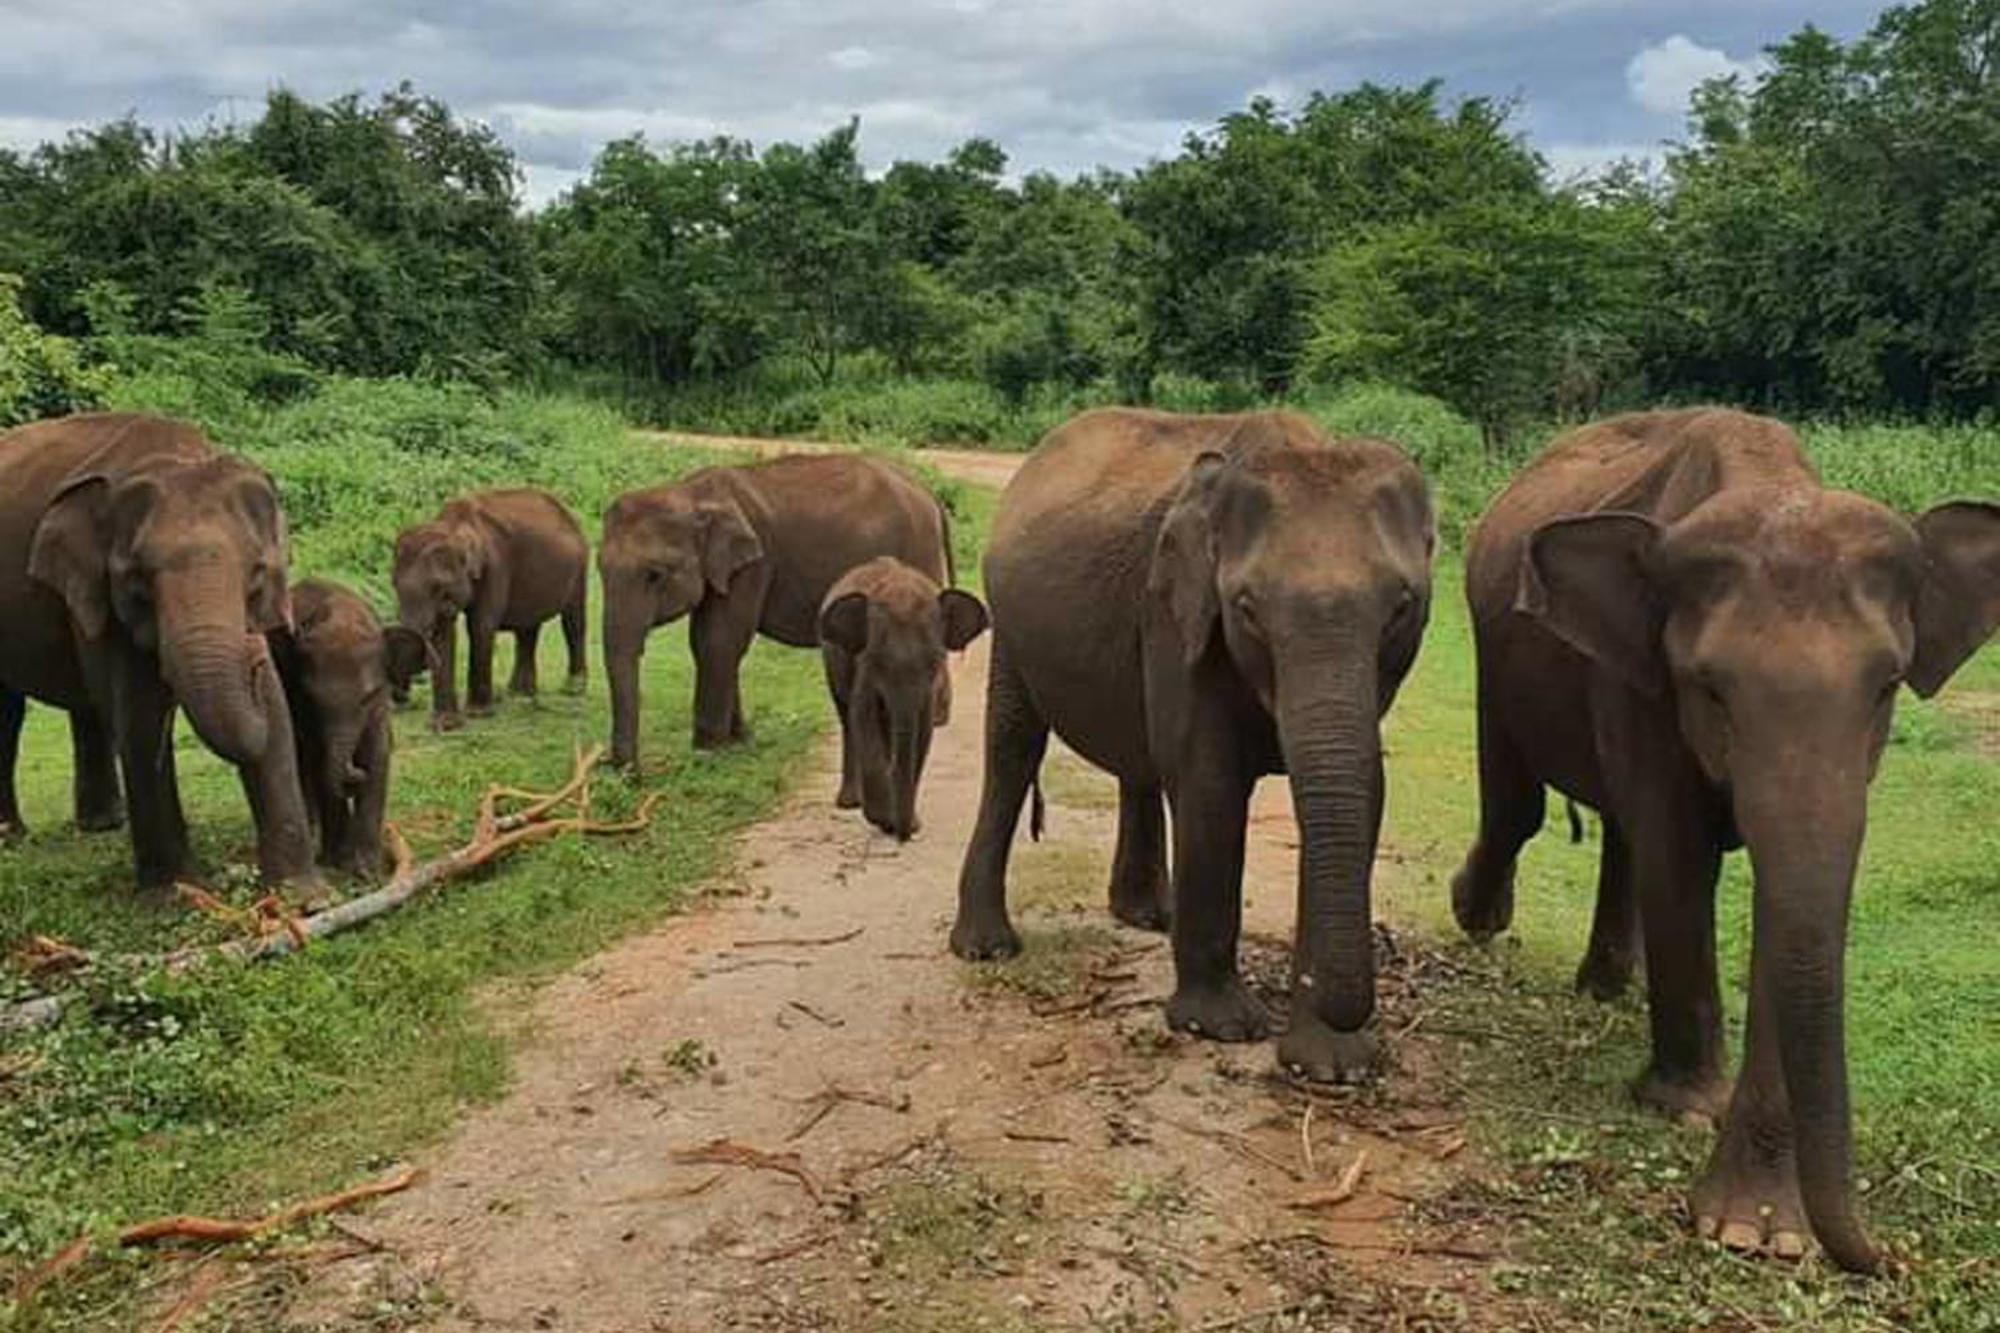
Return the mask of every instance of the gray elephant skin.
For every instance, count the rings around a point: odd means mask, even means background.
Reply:
[[[24,696],[69,711],[77,760],[76,801],[79,822],[90,828],[117,823],[121,771],[140,886],[165,887],[193,872],[177,781],[171,728],[176,709],[184,710],[201,741],[239,770],[257,827],[259,867],[265,881],[316,890],[312,842],[298,774],[290,711],[265,635],[289,623],[285,521],[273,482],[259,467],[218,451],[191,425],[142,415],[91,414],[30,425],[0,436],[0,663],[0,822],[20,827],[13,779]]]
[[[1797,1256],[1815,1236],[1840,1266],[1869,1271],[1880,1259],[1856,1211],[1842,1003],[1846,924],[1865,827],[1868,787],[1884,747],[1899,686],[1932,695],[2000,624],[2000,506],[1978,501],[1944,504],[1910,521],[1867,498],[1823,487],[1796,437],[1779,422],[1730,410],[1689,410],[1617,417],[1562,436],[1491,505],[1470,542],[1467,577],[1477,651],[1481,811],[1479,836],[1453,886],[1459,923],[1480,938],[1509,927],[1517,851],[1541,826],[1545,785],[1600,811],[1604,831],[1597,916],[1579,984],[1603,995],[1622,989],[1643,946],[1651,1023],[1652,1060],[1635,1089],[1643,1100],[1689,1119],[1721,1121],[1720,1137],[1691,1201],[1698,1229],[1735,1247]],[[1713,903],[1722,853],[1745,846],[1754,875],[1751,991],[1742,1077],[1726,1078]]]
[[[384,628],[370,606],[354,591],[330,581],[311,578],[293,587],[294,626],[270,633],[271,649],[286,690],[309,812],[319,830],[321,864],[364,878],[379,874],[383,864],[383,828],[391,779],[392,735],[390,681],[422,669],[429,649],[421,635],[400,625]]]
[[[842,732],[842,783],[835,803],[842,808],[860,807],[871,824],[905,842],[920,831],[916,797],[935,728],[948,723],[952,693],[947,654],[964,649],[989,626],[986,608],[973,594],[941,586],[933,578],[891,557],[878,557],[851,570],[828,592],[820,617],[823,664]]]
[[[603,644],[613,703],[612,762],[626,767],[638,763],[641,700],[638,675],[648,636],[657,627],[690,616],[690,646],[696,666],[693,743],[698,750],[722,747],[748,738],[739,687],[740,661],[757,635],[801,649],[820,646],[820,611],[830,589],[847,571],[877,556],[893,556],[946,587],[952,582],[946,517],[940,503],[918,482],[885,462],[863,456],[798,454],[754,464],[705,468],[672,485],[621,495],[606,512],[598,557],[603,586]]]
[[[555,496],[534,487],[480,491],[446,502],[436,518],[400,533],[395,548],[393,576],[400,625],[425,636],[430,645],[433,726],[452,731],[464,725],[457,694],[457,621],[464,618],[468,643],[467,708],[474,717],[490,712],[494,704],[493,667],[496,640],[502,631],[514,634],[515,654],[510,693],[531,698],[537,692],[536,649],[542,624],[559,616],[568,653],[568,691],[579,694],[585,686],[587,667],[588,542],[578,521]],[[399,697],[407,693],[409,677],[401,673],[393,684]]]
[[[1006,912],[1004,884],[1011,838],[1052,729],[1083,757],[1119,778],[1121,804],[1110,894],[1113,915],[1141,928],[1171,925],[1177,985],[1166,1011],[1171,1027],[1225,1040],[1255,1040],[1268,1032],[1269,1015],[1240,979],[1237,962],[1248,797],[1260,774],[1287,774],[1302,836],[1289,1025],[1277,1048],[1282,1066],[1321,1081],[1360,1077],[1374,1061],[1370,884],[1385,791],[1379,724],[1415,658],[1428,615],[1434,520],[1426,482],[1394,444],[1333,438],[1291,412],[1199,417],[1112,409],[1081,415],[1045,437],[1003,494],[984,568],[993,627],[984,790],[962,873],[952,949],[966,959],[1010,955],[1021,947]],[[1170,909],[1161,793],[1174,811]]]

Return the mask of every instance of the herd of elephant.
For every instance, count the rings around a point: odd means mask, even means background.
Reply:
[[[964,958],[1009,957],[1022,947],[1005,910],[1008,855],[1052,732],[1120,785],[1109,907],[1126,924],[1172,934],[1171,1027],[1223,1041],[1262,1039],[1274,1021],[1237,972],[1247,807],[1259,776],[1286,774],[1299,830],[1298,906],[1280,1064],[1310,1080],[1351,1081],[1377,1064],[1370,889],[1386,791],[1381,724],[1416,657],[1429,615],[1436,526],[1426,479],[1394,443],[1332,437],[1291,412],[1190,416],[1108,408],[1058,426],[1027,458],[1002,497],[984,560],[986,603],[955,587],[946,514],[927,490],[886,462],[855,455],[802,455],[705,471],[613,502],[597,547],[615,763],[638,761],[640,661],[650,630],[686,615],[695,663],[694,744],[711,749],[747,736],[738,665],[756,635],[822,651],[844,738],[840,800],[898,839],[917,833],[916,792],[933,732],[951,708],[947,657],[991,627],[983,791],[962,869],[950,948]],[[1643,958],[1653,1047],[1637,1096],[1720,1135],[1690,1204],[1698,1230],[1733,1248],[1797,1257],[1815,1238],[1839,1266],[1868,1272],[1882,1261],[1856,1214],[1843,1017],[1846,925],[1868,800],[1900,684],[1930,696],[2000,628],[2000,503],[1961,499],[1908,519],[1865,497],[1824,487],[1795,435],[1778,421],[1720,408],[1621,415],[1567,432],[1517,475],[1473,529],[1465,559],[1477,663],[1479,832],[1451,888],[1458,923],[1477,939],[1509,928],[1517,854],[1541,828],[1547,787],[1598,811],[1604,821],[1597,905],[1578,987],[1604,999],[1622,993]],[[189,869],[170,735],[175,709],[244,778],[267,880],[317,885],[316,860],[358,873],[380,867],[393,700],[428,670],[436,727],[460,727],[455,624],[467,622],[467,711],[490,709],[495,636],[517,636],[513,691],[533,694],[538,627],[561,619],[573,688],[584,682],[589,544],[574,517],[545,491],[487,491],[455,500],[395,545],[397,624],[384,628],[357,594],[315,579],[289,586],[284,515],[270,477],[170,420],[97,414],[27,426],[0,438],[0,829],[21,830],[13,776],[26,697],[67,710],[74,742],[76,819],[86,829],[130,823],[140,884],[169,884]],[[1722,854],[1747,848],[1755,878],[1749,1012],[1741,1077],[1726,1074],[1713,904]]]

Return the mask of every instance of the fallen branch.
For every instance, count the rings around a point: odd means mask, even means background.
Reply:
[[[858,926],[849,931],[827,937],[783,937],[746,939],[734,941],[731,947],[738,948],[781,947],[824,947],[851,941],[865,932],[865,926]]]
[[[1060,1134],[1024,1130],[1004,1129],[1001,1136],[1009,1141],[1054,1144],[1068,1144],[1074,1141],[1068,1136]]]
[[[1185,1133],[1210,1140],[1256,1163],[1278,1171],[1293,1181],[1303,1183],[1305,1178],[1297,1169],[1261,1150],[1241,1135],[1223,1130],[1211,1129],[1162,1116],[1165,1123]]]
[[[198,1266],[187,1290],[168,1312],[154,1333],[170,1333],[211,1299],[225,1283],[226,1270],[214,1264],[213,1259],[207,1259]]]
[[[726,1139],[718,1139],[698,1148],[678,1150],[672,1154],[673,1161],[683,1164],[703,1164],[738,1167],[784,1174],[796,1180],[816,1204],[824,1204],[824,1191],[817,1179],[806,1169],[798,1153],[774,1154]]]
[[[200,890],[184,886],[180,892],[200,910],[246,929],[245,937],[217,945],[195,946],[162,955],[121,956],[110,960],[122,966],[142,970],[161,966],[178,975],[216,959],[251,961],[284,956],[304,948],[311,940],[326,938],[388,914],[444,882],[463,877],[523,847],[569,834],[604,836],[631,834],[649,827],[663,793],[650,793],[630,819],[614,822],[594,821],[589,811],[589,775],[602,756],[601,746],[577,751],[572,777],[557,791],[546,796],[494,785],[481,798],[472,841],[434,860],[418,865],[401,833],[392,824],[385,831],[394,865],[391,881],[377,891],[302,918],[290,915],[277,899],[267,899],[248,909],[230,908]],[[63,995],[47,995],[0,1010],[0,1034],[49,1027],[59,1020],[70,1001]],[[498,814],[499,800],[532,799],[529,807],[511,814]],[[574,804],[576,813],[564,818],[548,817],[564,804]],[[91,964],[99,960],[73,949],[63,956],[78,955]]]
[[[1367,1149],[1362,1149],[1332,1188],[1302,1195],[1290,1201],[1288,1206],[1294,1209],[1309,1210],[1336,1206],[1345,1203],[1354,1197],[1367,1166],[1368,1158]]]
[[[907,1093],[894,1096],[845,1088],[838,1085],[832,1085],[802,1101],[813,1108],[805,1117],[786,1137],[786,1142],[795,1142],[805,1136],[823,1120],[842,1102],[852,1102],[905,1113],[911,1108]]]
[[[40,1290],[88,1257],[92,1247],[92,1238],[86,1234],[75,1238],[61,1250],[23,1276],[16,1284],[9,1298],[17,1310],[24,1309]]]
[[[118,1243],[127,1248],[171,1238],[208,1243],[229,1243],[251,1239],[270,1231],[286,1228],[300,1221],[349,1208],[368,1200],[406,1190],[422,1179],[422,1171],[411,1168],[389,1178],[297,1204],[261,1218],[246,1220],[228,1220],[186,1215],[159,1218],[131,1226],[118,1233]]]
[[[712,1189],[724,1179],[725,1173],[717,1172],[695,1185],[634,1193],[605,1201],[602,1206],[613,1207],[682,1199],[701,1195]]]

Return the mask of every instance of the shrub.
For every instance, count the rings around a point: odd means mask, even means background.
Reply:
[[[0,428],[84,410],[100,405],[110,380],[104,368],[85,365],[72,341],[45,333],[26,317],[21,302],[22,281],[13,274],[0,273]]]

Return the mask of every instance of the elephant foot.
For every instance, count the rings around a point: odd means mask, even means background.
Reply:
[[[1114,919],[1130,927],[1151,932],[1168,932],[1172,923],[1171,911],[1158,899],[1136,900],[1122,900],[1114,894],[1109,908]]]
[[[1482,944],[1510,928],[1514,899],[1514,870],[1510,864],[1495,884],[1489,876],[1478,874],[1475,858],[1470,857],[1451,881],[1452,903],[1455,918],[1467,937]]]
[[[1811,1246],[1812,1232],[1801,1200],[1793,1155],[1789,1143],[1774,1151],[1755,1146],[1756,1135],[1729,1132],[1719,1142],[1706,1172],[1692,1189],[1689,1202],[1696,1232],[1728,1249],[1792,1260],[1803,1258]]]
[[[1691,1076],[1670,1075],[1650,1067],[1633,1085],[1633,1095],[1641,1104],[1659,1110],[1684,1127],[1713,1130],[1723,1123],[1734,1090],[1733,1081],[1717,1073]]]
[[[333,903],[334,895],[325,880],[316,871],[307,876],[296,876],[286,881],[281,891],[282,899],[295,911],[304,915],[322,910]]]
[[[97,833],[114,831],[122,828],[125,823],[124,811],[116,806],[105,810],[79,811],[76,816],[76,826],[81,831],[89,833]]]
[[[433,732],[446,733],[454,732],[464,729],[466,722],[465,715],[456,711],[450,711],[434,714],[431,725]]]
[[[1346,1084],[1364,1083],[1376,1070],[1382,1053],[1375,1035],[1365,1030],[1339,1031],[1308,1010],[1294,1009],[1289,1027],[1278,1043],[1276,1054],[1280,1067],[1292,1076],[1314,1082]]]
[[[844,783],[840,788],[835,798],[836,807],[840,809],[855,809],[861,806],[861,798],[857,790],[853,785]]]
[[[509,694],[514,697],[532,700],[538,696],[538,688],[536,684],[515,682],[509,685]]]
[[[717,751],[735,747],[744,743],[747,737],[730,733],[708,734],[698,732],[693,736],[692,747],[697,751]]]
[[[1197,985],[1181,984],[1166,1004],[1166,1021],[1173,1030],[1224,1042],[1246,1042],[1260,1040],[1269,1035],[1272,1020],[1269,1012],[1236,974],[1221,980]]]
[[[577,672],[571,674],[566,678],[563,688],[564,694],[572,696],[580,696],[586,693],[588,677],[586,673]]]
[[[1631,954],[1593,951],[1582,960],[1575,978],[1575,990],[1601,1002],[1615,1001],[1626,992],[1634,975],[1635,961]]]
[[[1002,913],[990,917],[960,914],[951,931],[949,943],[953,955],[968,961],[981,961],[1007,959],[1019,955],[1023,949],[1020,937]]]
[[[491,700],[471,702],[466,709],[467,715],[473,718],[487,718],[493,716],[495,712],[495,705]]]

